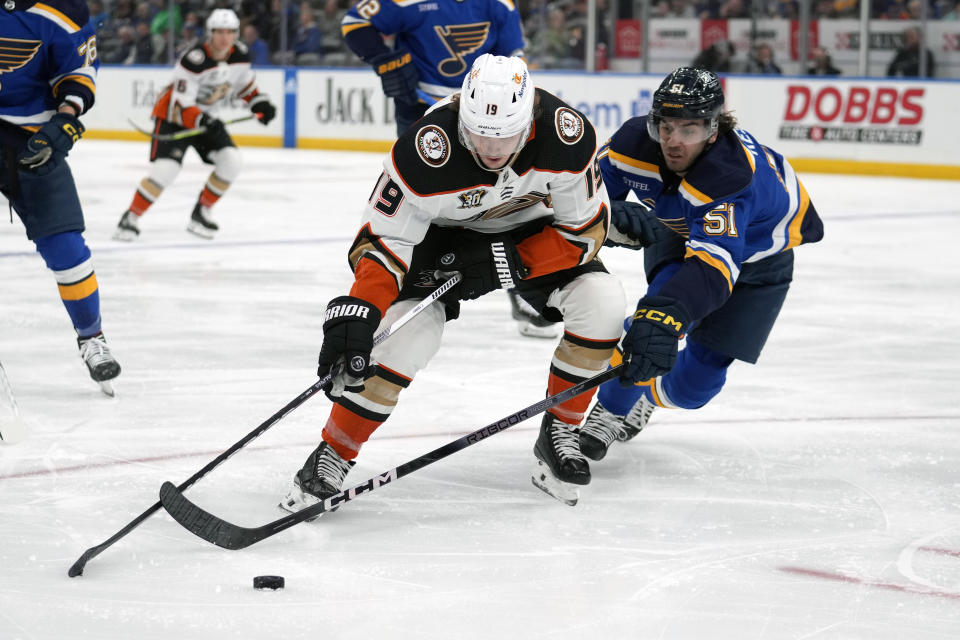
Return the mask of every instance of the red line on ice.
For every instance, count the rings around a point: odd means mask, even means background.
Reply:
[[[925,595],[951,599],[960,600],[960,593],[921,588],[907,585],[875,580],[866,580],[856,577],[828,571],[798,567],[785,566],[778,569],[784,572],[842,582],[862,585],[877,588],[921,595]]]

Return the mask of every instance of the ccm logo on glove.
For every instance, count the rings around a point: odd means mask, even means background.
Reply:
[[[633,316],[633,320],[646,320],[658,324],[679,336],[684,330],[684,324],[673,316],[656,309],[650,309],[641,307],[636,310]]]

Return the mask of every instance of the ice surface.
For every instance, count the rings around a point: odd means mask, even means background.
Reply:
[[[245,170],[215,210],[222,230],[215,241],[198,240],[184,230],[207,169],[192,155],[177,181],[145,216],[139,243],[111,242],[112,230],[148,167],[146,145],[90,140],[79,144],[69,159],[80,186],[103,304],[104,331],[123,368],[112,401],[87,377],[53,280],[17,222],[0,226],[0,356],[31,434],[24,443],[0,447],[0,639],[480,638],[783,638],[944,639],[960,637],[960,259],[953,243],[960,234],[958,183],[807,174],[804,181],[826,224],[825,241],[798,249],[794,287],[758,366],[733,365],[725,391],[708,406],[695,412],[655,412],[650,429],[594,466],[594,479],[573,509],[551,499],[530,485],[536,423],[522,423],[308,524],[302,524],[249,549],[232,553],[203,543],[160,512],[88,564],[83,578],[69,579],[65,572],[86,548],[102,542],[154,503],[163,480],[183,481],[313,383],[324,303],[349,288],[346,251],[379,168],[381,155],[244,148]],[[543,393],[553,342],[520,337],[510,319],[507,297],[499,291],[467,305],[462,319],[448,325],[440,354],[404,394],[394,416],[369,442],[347,481],[362,481],[536,401]],[[242,525],[259,525],[283,515],[274,506],[318,438],[330,404],[318,395],[186,492],[196,502]],[[605,248],[604,259],[634,299],[643,291],[640,254]],[[285,575],[286,590],[254,592],[252,578],[264,574]]]

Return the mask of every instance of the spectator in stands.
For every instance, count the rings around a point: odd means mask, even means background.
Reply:
[[[735,18],[749,17],[748,7],[746,2],[743,0],[725,0],[720,6],[718,12],[718,18],[724,19]]]
[[[821,75],[832,76],[841,75],[841,70],[832,65],[832,60],[830,54],[824,47],[816,46],[811,49],[810,54],[811,63],[807,70],[807,75]]]
[[[910,77],[916,77],[920,75],[920,32],[918,28],[912,26],[905,29],[902,36],[902,43],[895,56],[888,66],[887,71],[887,76]],[[926,63],[926,77],[934,77],[934,58],[932,52],[925,47]]]
[[[138,22],[135,27],[136,37],[135,35],[134,52],[132,64],[150,64],[155,62],[155,51],[153,41],[153,36],[151,32],[149,23],[145,22]]]
[[[151,22],[151,32],[156,35],[163,34],[169,27],[171,20],[168,1],[164,0],[153,0],[153,5],[157,9],[154,13]],[[179,5],[175,4],[172,19],[174,31],[179,31],[183,23],[183,19]]]
[[[354,57],[347,50],[344,44],[341,29],[341,23],[347,9],[339,7],[339,0],[325,0],[322,11],[316,18],[317,25],[322,35],[321,44],[325,64],[345,64]]]
[[[566,25],[566,15],[563,9],[555,5],[548,8],[547,24],[545,28],[534,34],[530,45],[529,56],[536,64],[543,68],[576,68],[582,66],[581,61],[574,58],[571,45],[572,36]]]
[[[697,10],[693,3],[689,0],[670,0],[669,17],[686,18],[697,18]]]
[[[953,7],[944,10],[942,20],[953,21],[960,20],[960,0],[955,1],[957,2],[950,2],[946,3],[946,7]]]
[[[89,0],[88,5],[90,16],[90,22],[93,27],[99,36],[111,18],[109,12],[106,11],[101,0]]]
[[[731,41],[723,40],[714,43],[699,53],[692,62],[691,66],[708,70],[717,73],[729,72],[733,71],[733,57],[735,53],[735,46]]]
[[[128,25],[119,26],[118,33],[118,42],[109,48],[106,52],[101,54],[103,62],[117,64],[132,64],[135,56],[136,32],[132,26]]]
[[[746,65],[745,72],[750,73],[778,75],[782,74],[782,70],[774,61],[774,54],[772,46],[768,43],[764,42],[758,42],[754,46]]]
[[[247,24],[242,31],[242,40],[248,47],[251,57],[251,61],[254,66],[269,65],[270,61],[269,49],[267,43],[260,37],[259,32],[256,26],[252,24]]]
[[[312,8],[308,2],[301,2],[299,13],[299,26],[292,47],[295,58],[295,64],[302,65],[319,65],[322,61],[322,34],[315,20]]]

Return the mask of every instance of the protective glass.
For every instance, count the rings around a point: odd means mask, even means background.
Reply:
[[[651,138],[658,142],[664,141],[688,145],[700,143],[710,138],[717,130],[718,123],[716,117],[708,121],[697,119],[663,118],[650,115],[647,120],[647,129]]]

